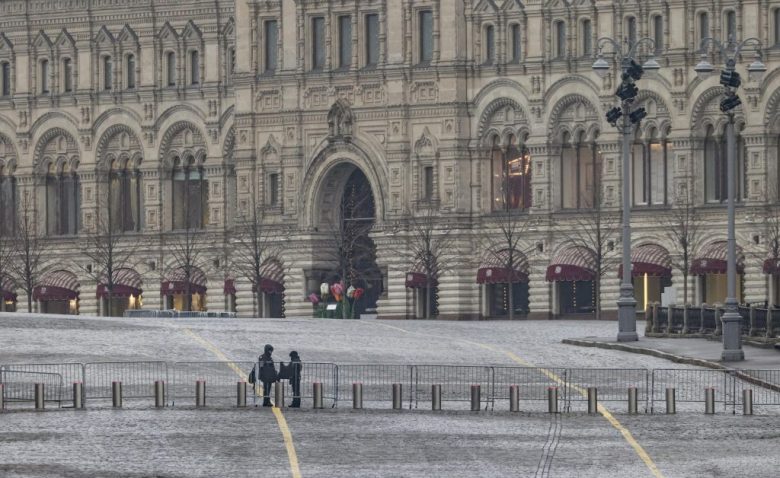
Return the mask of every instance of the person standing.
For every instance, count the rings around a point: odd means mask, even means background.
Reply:
[[[290,374],[289,379],[293,392],[293,400],[290,406],[292,408],[300,408],[301,401],[300,390],[301,380],[302,364],[299,355],[297,351],[291,351],[289,355],[290,356],[289,373]]]
[[[270,399],[271,386],[277,379],[277,372],[273,361],[272,354],[274,349],[272,345],[266,344],[264,348],[264,353],[258,358],[259,366],[259,378],[263,385],[263,406],[268,407],[272,406]]]

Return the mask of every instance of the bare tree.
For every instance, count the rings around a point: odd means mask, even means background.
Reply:
[[[603,277],[618,264],[619,258],[615,248],[620,236],[620,218],[617,212],[604,210],[602,194],[597,193],[592,200],[586,202],[594,206],[577,212],[571,226],[559,227],[558,231],[565,240],[575,246],[588,249],[593,254],[594,266],[594,294],[596,303],[594,304],[596,320],[601,318],[601,282]],[[601,191],[598,181],[594,186],[596,191]]]
[[[683,303],[688,303],[688,278],[693,260],[702,240],[701,233],[701,221],[693,200],[693,193],[687,191],[677,195],[676,203],[668,214],[664,215],[663,228],[669,241],[673,246],[671,265],[683,275]]]
[[[454,266],[454,262],[458,260],[452,228],[447,224],[442,224],[443,220],[438,213],[435,202],[421,206],[417,215],[408,210],[403,221],[408,229],[406,249],[396,251],[401,257],[405,257],[409,267],[418,267],[425,275],[426,287],[425,302],[425,317],[430,318],[435,315],[433,291],[438,285],[443,274]]]
[[[0,311],[5,311],[5,301],[2,295],[4,284],[10,284],[16,282],[13,278],[12,262],[15,257],[15,251],[13,239],[13,235],[0,235]]]
[[[32,299],[33,291],[40,278],[40,269],[44,248],[44,243],[38,228],[37,214],[34,206],[31,190],[24,190],[22,196],[22,202],[13,238],[13,245],[14,259],[9,263],[11,275],[15,278],[17,283],[27,295],[27,307],[28,313],[32,313]]]
[[[134,268],[136,264],[132,262],[136,252],[142,245],[137,237],[127,241],[118,230],[117,219],[113,217],[113,210],[109,195],[98,202],[94,227],[85,231],[84,238],[79,241],[79,252],[84,256],[90,259],[90,263],[81,265],[83,272],[106,290],[108,306],[107,316],[113,316],[113,301],[118,272],[125,268]]]
[[[202,232],[189,226],[189,221],[187,226],[184,230],[170,233],[162,237],[163,245],[169,252],[173,260],[169,269],[164,271],[165,274],[169,275],[176,269],[183,271],[184,293],[184,307],[185,311],[192,311],[192,283],[195,273],[198,269],[203,269],[206,264],[206,260],[204,248],[205,243],[205,239]]]
[[[289,235],[287,230],[272,229],[264,224],[263,219],[264,210],[257,200],[256,195],[252,195],[251,210],[238,218],[231,246],[231,260],[230,267],[236,270],[252,284],[253,290],[253,314],[259,317],[258,307],[260,303],[260,294],[259,289],[261,282],[264,278],[262,274],[264,266],[270,261],[276,261],[280,267],[284,266],[280,249],[278,245],[281,239]]]

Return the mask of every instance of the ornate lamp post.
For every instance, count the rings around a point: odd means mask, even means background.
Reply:
[[[648,43],[650,48],[654,47],[654,41],[649,38],[643,38],[632,44],[621,45],[621,43],[608,37],[598,39],[599,55],[591,68],[602,78],[610,71],[610,65],[604,58],[602,51],[605,44],[610,44],[620,60],[622,82],[615,93],[622,103],[608,111],[606,115],[607,121],[622,133],[622,281],[620,289],[620,296],[617,302],[619,331],[616,339],[621,342],[638,340],[636,329],[636,302],[633,289],[631,269],[630,190],[630,156],[631,142],[634,129],[647,114],[644,108],[631,109],[639,90],[634,83],[642,77],[644,72],[655,73],[660,67],[652,56],[642,67],[634,59],[640,44]]]
[[[768,68],[761,62],[761,42],[756,38],[749,38],[739,43],[730,38],[726,44],[712,38],[706,38],[701,41],[702,59],[696,66],[695,71],[702,80],[714,71],[714,66],[707,61],[705,47],[710,43],[720,50],[721,58],[725,58],[725,65],[720,74],[720,82],[726,89],[720,108],[723,113],[727,115],[728,120],[726,128],[727,142],[727,202],[728,214],[727,287],[726,310],[722,317],[723,342],[722,361],[736,361],[745,360],[741,342],[741,318],[736,297],[736,252],[735,229],[735,170],[736,146],[734,122],[734,109],[741,105],[741,101],[735,92],[741,84],[740,74],[736,72],[736,62],[743,47],[752,45],[756,51],[756,58],[747,68],[750,78],[758,81]]]

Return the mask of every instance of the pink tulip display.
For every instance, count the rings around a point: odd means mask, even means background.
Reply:
[[[316,293],[311,293],[308,297],[308,298],[313,305],[318,305],[320,301],[320,299],[317,295]]]

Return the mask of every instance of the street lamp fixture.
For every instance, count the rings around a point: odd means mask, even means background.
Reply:
[[[620,105],[612,108],[606,114],[607,121],[622,133],[622,259],[623,275],[618,302],[618,329],[617,340],[622,342],[639,340],[636,330],[636,302],[633,288],[631,270],[630,189],[630,160],[631,142],[634,129],[648,113],[644,108],[631,109],[638,94],[638,89],[635,82],[641,79],[645,73],[655,74],[661,67],[652,56],[641,66],[634,58],[641,44],[648,43],[650,48],[654,48],[654,41],[649,38],[643,38],[631,44],[622,45],[619,41],[606,37],[598,39],[599,54],[592,66],[593,70],[602,79],[609,73],[610,65],[603,57],[602,48],[609,43],[620,59],[621,77],[622,81],[615,94],[620,100]]]
[[[725,311],[722,317],[723,348],[721,357],[722,361],[744,361],[744,353],[741,342],[741,318],[736,297],[736,251],[735,228],[735,173],[736,143],[734,121],[735,109],[741,105],[741,100],[735,92],[741,84],[741,78],[736,69],[736,63],[742,49],[748,45],[756,49],[756,57],[747,69],[751,81],[759,81],[767,69],[761,60],[761,42],[756,38],[749,38],[738,43],[730,39],[725,44],[713,38],[706,38],[701,41],[702,60],[694,69],[701,80],[705,78],[714,71],[714,67],[706,59],[706,45],[711,44],[720,50],[721,58],[725,58],[725,64],[720,76],[720,84],[725,87],[724,97],[720,104],[721,111],[727,115],[728,121],[726,126],[727,148],[727,212],[728,231],[727,247],[727,297],[725,303]]]

